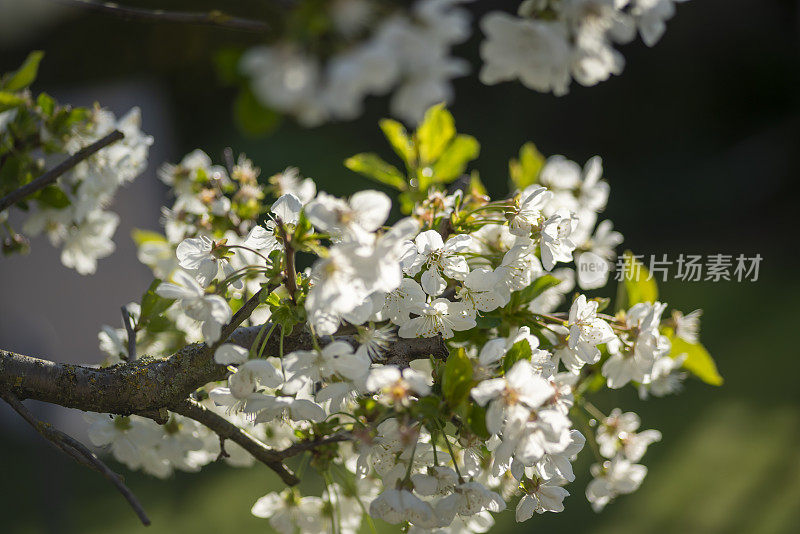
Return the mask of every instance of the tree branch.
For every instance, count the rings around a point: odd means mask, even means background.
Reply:
[[[86,411],[126,415],[147,412],[154,413],[179,403],[204,384],[225,379],[227,375],[226,367],[215,363],[212,349],[201,342],[185,347],[167,358],[144,356],[134,361],[122,363],[106,368],[94,368],[71,364],[64,364],[18,354],[0,349],[0,387],[9,390],[21,399],[32,399]],[[411,360],[433,357],[444,360],[449,353],[442,337],[401,339],[393,343],[385,353],[385,363],[407,366]],[[310,332],[298,324],[289,335],[284,336],[284,351],[313,350],[313,345]],[[228,337],[226,341],[249,349],[262,329],[258,326],[236,328]],[[279,354],[279,335],[273,335],[266,342],[265,355]],[[335,337],[357,346],[357,341],[351,336]],[[324,337],[320,341],[323,345],[333,341],[333,337]],[[244,314],[237,313],[231,323],[241,319]],[[227,331],[223,329],[223,340]],[[253,297],[246,306],[257,298]]]
[[[136,332],[134,326],[132,317],[126,306],[122,306],[121,310],[123,322],[127,335],[127,342],[128,360],[131,361],[135,360],[137,356],[136,349]]]
[[[255,458],[266,465],[278,474],[286,485],[296,485],[300,480],[283,465],[282,458],[278,452],[268,447],[262,442],[231,422],[191,398],[187,398],[169,409],[174,412],[199,422],[215,432],[220,438],[222,448],[222,440],[227,439],[238,444]]]
[[[107,146],[125,137],[120,131],[114,130],[106,136],[83,148],[50,170],[46,172],[31,182],[8,194],[0,200],[0,212],[8,208],[17,202],[55,182],[58,178],[81,162]]]
[[[292,457],[307,451],[315,449],[320,446],[332,443],[336,443],[351,440],[355,437],[351,433],[345,432],[340,432],[335,434],[314,440],[302,441],[294,444],[280,451],[276,451],[276,455],[282,459],[284,459]]]
[[[12,392],[0,390],[0,397],[6,402],[27,422],[41,435],[53,445],[79,463],[98,472],[113,484],[128,502],[144,525],[150,525],[150,521],[143,508],[136,497],[124,483],[122,477],[112,470],[87,448],[81,443],[70,436],[37,419]]]
[[[110,2],[95,2],[88,0],[51,0],[57,3],[90,11],[114,15],[128,20],[145,20],[161,22],[171,22],[210,26],[233,30],[262,33],[268,31],[270,27],[266,22],[241,18],[228,15],[218,10],[207,12],[189,12],[167,11],[159,9],[146,9],[123,6]]]
[[[255,309],[260,303],[262,294],[265,292],[265,288],[263,287],[258,291],[240,307],[226,326],[222,328],[219,340],[212,345],[212,352],[220,345],[224,343],[237,329],[243,322],[249,318]]]
[[[218,434],[222,452],[225,438],[235,442],[278,474],[288,486],[300,482],[283,464],[284,459],[325,444],[351,439],[351,435],[341,433],[314,441],[301,442],[281,451],[275,451],[243,430],[191,398],[193,392],[207,383],[224,379],[228,373],[226,366],[215,364],[214,350],[225,341],[250,349],[264,326],[239,327],[260,303],[263,288],[245,303],[222,330],[220,340],[210,346],[203,343],[189,345],[169,357],[160,359],[147,356],[106,368],[93,368],[69,364],[62,364],[0,350],[0,390],[6,390],[14,398],[33,399],[87,411],[125,415],[136,414],[150,418],[161,424],[167,421],[169,410],[196,420]],[[386,363],[407,366],[414,359],[433,357],[445,359],[449,352],[441,336],[432,338],[401,339],[392,344],[383,356]],[[278,354],[281,347],[287,352],[312,349],[314,345],[311,333],[298,324],[287,336],[272,336],[266,341],[266,354]],[[345,341],[356,347],[358,343],[353,335],[322,337],[319,342],[326,345],[336,339]],[[79,455],[64,450],[79,461]]]

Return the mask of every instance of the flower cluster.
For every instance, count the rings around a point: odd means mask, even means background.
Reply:
[[[252,91],[265,106],[296,117],[303,125],[312,126],[331,120],[353,119],[361,114],[366,96],[385,94],[392,90],[391,108],[394,115],[415,123],[420,120],[426,108],[435,103],[453,98],[450,79],[468,73],[468,68],[464,60],[450,56],[451,47],[466,40],[470,34],[470,18],[466,11],[456,6],[465,0],[418,0],[410,10],[391,9],[366,0],[338,0],[331,3],[328,11],[330,35],[318,36],[319,41],[325,40],[326,53],[331,41],[343,44],[323,60],[317,53],[290,39],[251,49],[244,54],[239,67],[250,80]]]
[[[594,478],[586,488],[586,496],[595,511],[601,510],[618,495],[631,493],[639,487],[647,472],[647,468],[637,463],[643,456],[650,444],[661,440],[661,433],[656,430],[637,431],[640,425],[640,420],[637,414],[631,412],[623,413],[617,408],[604,418],[597,431],[596,439],[600,453],[605,458],[610,458],[601,464],[595,464],[590,468]]]
[[[365,514],[414,531],[485,532],[494,522],[494,515],[512,507],[519,522],[538,514],[563,511],[577,456],[587,447],[598,454],[585,495],[598,511],[617,496],[635,491],[647,472],[640,462],[648,446],[662,437],[656,430],[640,431],[636,414],[615,409],[606,417],[588,398],[602,388],[636,387],[643,397],[675,392],[689,370],[708,383],[717,379],[702,370],[714,365],[699,343],[699,313],[662,318],[666,305],[659,302],[653,282],[625,282],[615,316],[604,313],[610,299],[570,293],[576,285],[589,290],[606,286],[607,273],[586,278],[574,272],[585,261],[610,262],[621,239],[608,222],[596,223],[609,195],[598,157],[583,168],[559,155],[544,159],[530,143],[510,165],[512,194],[492,202],[476,174],[461,180],[466,163],[474,157],[473,138],[455,133],[452,116],[439,105],[429,110],[419,130],[410,135],[397,123],[386,121],[381,126],[406,166],[407,175],[373,155],[354,156],[347,165],[399,190],[405,217],[388,225],[391,201],[387,194],[369,189],[343,199],[319,191],[292,168],[259,185],[258,172],[245,157],[226,167],[215,166],[199,151],[161,172],[178,197],[165,216],[166,236],[139,235],[140,255],[158,277],[137,306],[128,307],[138,351],[179,346],[189,340],[203,340],[214,349],[214,361],[228,371],[226,380],[201,386],[193,395],[200,402],[276,450],[294,443],[310,446],[306,458],[323,479],[325,490],[310,495],[303,485],[260,497],[251,509],[279,532],[356,532]],[[127,465],[164,477],[174,469],[194,470],[223,454],[213,433],[173,413],[164,426],[136,416],[92,418],[91,437]],[[243,344],[221,335],[234,310],[253,297],[258,299],[249,329],[259,331],[253,342]],[[100,344],[109,354],[108,365],[130,357],[125,331],[106,327]],[[229,461],[242,466],[241,456],[228,450]],[[300,258],[313,258],[304,269],[297,267]],[[276,199],[262,208],[269,193]]]
[[[233,467],[251,467],[254,463],[253,457],[236,443],[226,442],[223,452],[218,436],[200,423],[172,412],[166,424],[160,425],[149,419],[134,415],[126,416],[85,413],[84,418],[88,426],[88,436],[94,446],[107,448],[115,459],[132,470],[141,470],[150,475],[165,479],[175,471],[196,472],[206,465],[223,458],[227,464]],[[252,425],[242,415],[230,418],[239,426],[254,436],[265,440],[268,434],[273,445],[286,447],[294,442],[290,430],[280,425]],[[203,404],[208,409],[224,413],[212,401],[206,400]]]
[[[466,0],[419,0],[407,10],[368,0],[337,0],[329,3],[324,11],[313,10],[313,20],[305,21],[316,29],[308,35],[291,32],[271,44],[251,48],[242,56],[237,69],[247,77],[249,89],[266,108],[296,117],[303,125],[312,126],[332,120],[347,120],[360,116],[365,97],[393,92],[390,105],[393,116],[416,125],[429,105],[453,98],[450,79],[470,72],[465,60],[452,55],[452,47],[470,38],[473,30]],[[482,16],[479,25],[486,39],[482,40],[480,80],[487,85],[517,79],[533,90],[565,95],[573,79],[584,86],[592,86],[622,72],[625,58],[613,46],[631,41],[638,32],[647,46],[653,46],[665,32],[665,22],[673,16],[677,0],[526,0],[518,3],[517,15],[494,10]],[[310,17],[301,2],[294,17]]]
[[[3,89],[4,100],[0,115],[0,166],[10,171],[2,173],[0,180],[0,194],[23,186],[73,154],[117,130],[123,134],[123,138],[80,162],[72,169],[59,177],[57,181],[14,205],[25,213],[21,235],[11,229],[7,211],[0,212],[0,222],[4,223],[7,237],[3,244],[4,253],[26,251],[28,246],[27,237],[45,233],[53,245],[61,247],[61,263],[84,275],[96,272],[97,260],[111,254],[116,249],[112,239],[120,218],[106,208],[120,187],[130,182],[144,171],[152,139],[140,130],[140,112],[136,107],[119,119],[112,113],[96,105],[93,109],[61,107],[49,95],[42,93],[35,100],[27,88],[31,82],[42,54],[33,53],[19,70],[7,80]],[[14,83],[21,77],[25,78],[24,82]]]
[[[503,12],[493,12],[482,18],[481,27],[487,38],[482,44],[481,53],[484,63],[480,76],[484,83],[491,84],[518,79],[529,88],[558,95],[566,94],[572,79],[585,86],[592,86],[622,72],[624,57],[612,46],[616,43],[623,44],[632,41],[638,31],[647,46],[654,46],[665,32],[665,21],[674,15],[674,3],[685,0],[526,0],[519,7],[517,17]]]

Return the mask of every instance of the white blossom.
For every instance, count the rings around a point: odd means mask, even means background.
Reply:
[[[423,337],[432,337],[439,334],[446,338],[452,338],[455,331],[469,330],[475,326],[476,322],[470,313],[470,309],[465,304],[458,302],[453,302],[443,298],[438,298],[429,303],[421,303],[413,305],[410,311],[418,316],[410,319],[399,327],[398,334],[402,338]]]
[[[202,330],[204,338],[211,343],[218,340],[221,334],[222,326],[228,323],[232,314],[230,307],[223,297],[216,295],[207,295],[201,285],[190,275],[186,271],[178,270],[173,274],[173,282],[163,282],[156,288],[156,292],[159,296],[170,299],[177,299],[186,315],[202,323]]]
[[[613,459],[600,464],[593,464],[592,469],[593,479],[586,488],[586,496],[595,511],[600,511],[610,502],[619,495],[632,493],[638,489],[647,473],[647,467],[634,463],[617,454]]]
[[[436,296],[442,293],[447,286],[446,277],[457,280],[464,280],[470,271],[465,258],[460,254],[468,249],[471,238],[465,234],[454,236],[443,242],[441,235],[432,229],[421,233],[415,239],[417,254],[407,260],[404,269],[407,274],[414,276],[422,270],[421,283],[422,287],[429,295]]]

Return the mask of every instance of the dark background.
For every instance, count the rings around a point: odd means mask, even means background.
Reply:
[[[719,389],[689,379],[682,395],[640,403],[632,389],[606,395],[596,402],[605,412],[618,405],[641,413],[644,428],[659,428],[665,436],[643,459],[651,470],[639,493],[620,499],[600,515],[592,514],[583,495],[590,454],[585,450],[565,513],[536,517],[517,530],[545,529],[549,532],[701,532],[786,533],[800,531],[800,397],[798,393],[797,300],[800,295],[795,273],[798,154],[800,147],[800,11],[796,1],[698,0],[679,5],[663,39],[651,50],[638,42],[621,48],[627,62],[623,75],[591,88],[575,86],[562,98],[532,92],[515,83],[484,87],[474,75],[455,81],[456,100],[452,107],[460,131],[477,136],[483,147],[475,166],[493,194],[505,193],[508,161],[525,141],[533,140],[545,155],[560,153],[581,163],[599,153],[613,191],[606,212],[637,254],[762,254],[759,282],[667,283],[661,287],[661,298],[683,311],[704,308],[702,340],[715,357],[727,383]],[[203,148],[219,162],[225,146],[248,153],[268,176],[294,164],[331,194],[346,194],[372,185],[340,165],[347,156],[370,149],[391,157],[375,124],[388,112],[386,98],[371,98],[361,120],[308,130],[286,120],[270,136],[244,137],[234,123],[231,111],[235,90],[221,84],[210,59],[218,49],[255,44],[258,36],[201,27],[123,21],[70,9],[51,11],[48,1],[0,2],[0,72],[15,68],[32,48],[47,52],[35,90],[47,90],[64,100],[86,105],[95,99],[121,113],[134,104],[143,107],[144,129],[156,137],[148,172],[119,194],[113,208],[124,217],[117,235],[118,253],[100,262],[97,277],[84,278],[62,267],[47,242],[37,240],[29,257],[0,258],[0,347],[63,361],[98,362],[95,333],[103,323],[118,325],[119,306],[138,297],[149,280],[147,269],[136,264],[134,247],[127,236],[131,227],[157,228],[158,206],[169,202],[153,171],[164,161],[176,161],[193,148]],[[3,532],[139,532],[135,516],[107,483],[51,450],[6,409],[0,410],[0,518]],[[133,472],[125,476],[155,522],[149,532],[196,532],[269,531],[268,523],[248,515],[253,501],[277,483],[272,474],[260,466],[247,471],[212,465],[200,474],[179,474],[163,482]],[[129,3],[179,9],[221,8],[231,13],[270,18],[276,10],[256,1]],[[82,426],[76,414],[37,405],[38,412],[80,435]],[[477,38],[458,48],[477,68]],[[513,514],[506,514],[503,526],[513,530]],[[485,1],[469,8],[478,13]]]

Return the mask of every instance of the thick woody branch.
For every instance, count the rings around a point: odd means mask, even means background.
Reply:
[[[60,363],[18,354],[0,349],[0,388],[8,390],[21,399],[33,399],[80,410],[125,415],[157,412],[175,405],[187,398],[193,391],[209,382],[223,380],[227,375],[226,367],[214,363],[212,347],[200,343],[187,346],[167,358],[142,357],[136,360],[105,368],[93,368],[77,365]],[[385,363],[407,366],[411,360],[433,357],[444,360],[448,354],[447,347],[441,337],[400,339],[391,345],[385,354]],[[310,333],[299,325],[283,341],[284,351],[311,350],[313,345]],[[250,349],[262,326],[239,327],[228,336],[227,341]],[[273,335],[266,342],[265,355],[279,354],[279,335]],[[357,343],[350,335],[335,338]],[[333,338],[320,339],[322,344],[329,343]]]
[[[9,392],[0,390],[0,397],[4,400],[27,422],[40,434],[54,446],[71,457],[80,464],[98,472],[113,484],[128,502],[144,525],[150,525],[150,521],[143,508],[136,497],[124,483],[122,477],[112,470],[87,448],[81,443],[70,436],[37,419],[33,415],[15,395]]]
[[[233,30],[261,33],[268,31],[270,26],[265,22],[241,18],[228,15],[218,10],[207,12],[190,12],[168,11],[157,9],[146,9],[123,6],[110,2],[96,2],[89,0],[51,0],[57,3],[90,11],[113,15],[126,19],[147,21],[183,23],[210,26]]]
[[[342,433],[296,444],[282,451],[275,451],[237,426],[193,400],[191,394],[205,384],[224,379],[228,374],[227,368],[214,362],[214,351],[224,341],[250,349],[264,326],[239,327],[259,304],[262,289],[242,306],[223,329],[220,341],[210,346],[200,343],[187,346],[167,358],[144,357],[106,368],[93,368],[69,364],[62,364],[0,350],[0,391],[5,391],[14,398],[33,399],[80,410],[124,415],[135,414],[149,417],[163,424],[168,419],[168,411],[176,412],[199,422],[218,434],[222,451],[225,439],[236,443],[277,473],[288,486],[298,483],[298,478],[283,465],[284,459],[325,444],[351,439],[349,435]],[[401,339],[392,344],[384,354],[384,362],[407,367],[412,360],[431,357],[445,359],[449,353],[442,337],[413,339]],[[274,335],[265,341],[265,355],[278,355],[281,348],[286,352],[312,349],[314,345],[311,333],[301,325],[297,325],[288,336]],[[324,345],[336,339],[347,341],[355,347],[358,343],[353,335],[326,336],[318,341]],[[79,455],[64,450],[80,461]]]
[[[0,199],[0,212],[8,208],[17,202],[42,189],[55,182],[59,177],[73,168],[79,163],[109,145],[125,137],[120,131],[115,130],[97,141],[83,148],[53,168],[24,186],[19,188]]]

